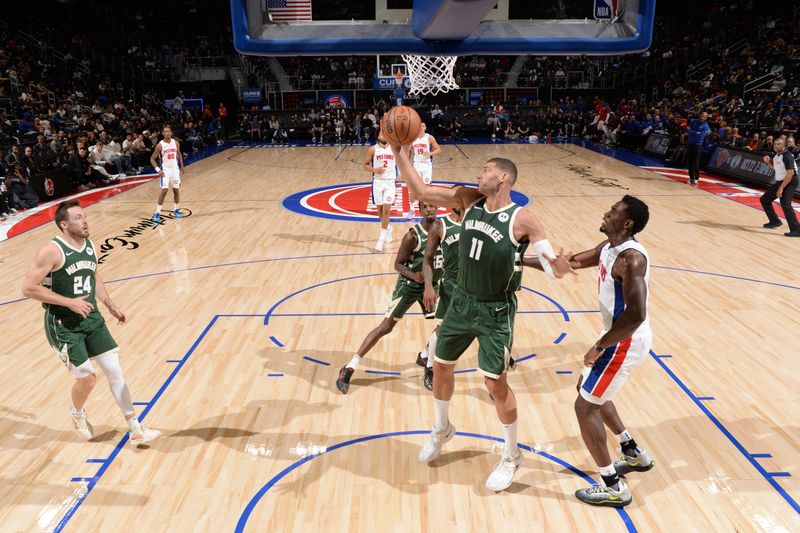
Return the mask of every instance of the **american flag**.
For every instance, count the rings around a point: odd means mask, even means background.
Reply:
[[[267,8],[273,22],[308,21],[312,20],[312,13],[311,0],[267,0]]]

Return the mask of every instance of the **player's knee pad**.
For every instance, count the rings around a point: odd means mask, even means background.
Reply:
[[[118,348],[114,348],[114,349],[99,355],[94,358],[95,361],[101,369],[110,383],[113,383],[117,381],[124,381],[122,369],[119,360],[119,352]]]
[[[80,379],[95,375],[93,366],[90,360],[88,360],[76,367],[74,365],[70,365],[70,369],[73,375],[76,379]]]

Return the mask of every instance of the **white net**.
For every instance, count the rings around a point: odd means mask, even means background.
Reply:
[[[410,95],[433,95],[459,88],[453,76],[457,56],[437,56],[403,55],[402,57],[407,66],[411,86],[409,91]]]

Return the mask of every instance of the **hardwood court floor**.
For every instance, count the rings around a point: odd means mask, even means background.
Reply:
[[[655,470],[629,478],[635,500],[624,512],[586,507],[572,496],[597,471],[582,443],[572,407],[582,356],[599,333],[595,270],[555,283],[534,270],[524,275],[514,350],[517,359],[533,354],[509,377],[520,407],[519,441],[529,448],[512,488],[492,495],[482,485],[499,456],[494,447],[501,432],[479,373],[458,374],[451,414],[460,432],[432,468],[417,463],[416,455],[432,422],[432,402],[413,359],[433,325],[411,315],[374,349],[357,373],[348,396],[333,387],[337,372],[380,318],[395,280],[392,253],[370,254],[377,225],[306,217],[282,209],[280,199],[300,190],[368,180],[360,165],[365,148],[232,149],[191,166],[185,174],[182,205],[193,214],[152,229],[129,230],[150,215],[157,192],[155,181],[87,209],[94,242],[112,245],[100,270],[115,301],[130,315],[127,326],[111,324],[135,401],[148,403],[145,422],[165,432],[149,449],[119,448],[123,422],[102,378],[86,407],[97,434],[95,442],[78,442],[66,413],[71,379],[45,344],[41,308],[31,300],[0,305],[0,522],[3,532],[63,529],[70,531],[291,531],[628,531],[800,531],[800,376],[797,345],[800,250],[795,242],[761,228],[763,213],[575,146],[445,146],[433,179],[471,182],[481,163],[491,156],[510,156],[521,167],[517,190],[529,195],[554,244],[577,250],[597,245],[602,214],[626,192],[648,202],[652,219],[640,238],[652,256],[650,320],[655,333],[654,355],[644,361],[618,396],[621,414],[638,441],[658,458]],[[0,244],[0,304],[19,299],[21,278],[36,249],[55,233],[49,224]],[[458,363],[461,370],[476,366],[474,348]],[[393,251],[406,225],[398,223]]]

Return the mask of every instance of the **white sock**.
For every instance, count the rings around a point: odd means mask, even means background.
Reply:
[[[82,407],[80,410],[76,409],[71,405],[70,406],[70,411],[73,416],[80,418],[85,416],[85,411]]]
[[[441,400],[434,398],[435,417],[435,421],[433,429],[436,432],[440,432],[446,430],[449,424],[448,414],[450,401],[448,400]]]
[[[349,368],[356,369],[361,360],[361,356],[357,354],[355,354],[353,358],[351,360],[346,366]]]
[[[162,209],[162,205],[158,204],[157,203],[156,211],[159,215]]]
[[[176,211],[180,208],[179,207],[178,203],[174,203],[173,205],[173,207],[174,205],[173,210]]]
[[[138,417],[134,417],[132,418],[127,420],[128,426],[129,426],[129,430],[133,430],[136,425],[139,424]]]
[[[381,229],[380,232],[379,240],[384,241],[388,230],[386,229]]]
[[[519,453],[517,442],[517,422],[516,420],[510,424],[502,424],[505,442],[504,447],[503,456],[510,457],[516,457]]]
[[[626,431],[628,430],[623,430],[621,433],[616,435],[617,438],[619,443],[623,443],[632,440],[632,436]]]
[[[434,360],[435,354],[430,354],[428,358],[427,357],[427,362],[426,367],[430,369],[432,369]]]
[[[610,476],[616,475],[616,471],[612,462],[610,465],[603,467],[600,468],[600,475],[603,476],[609,477]]]

